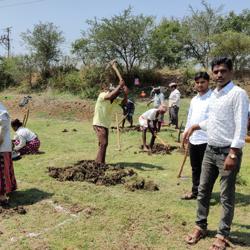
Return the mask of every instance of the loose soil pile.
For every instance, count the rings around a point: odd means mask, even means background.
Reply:
[[[168,145],[168,147],[167,147],[162,144],[157,144],[159,143],[155,144],[152,150],[152,153],[155,154],[169,154],[174,150],[178,148],[177,146],[172,145]]]
[[[127,170],[122,167],[118,165],[99,164],[94,161],[88,160],[84,160],[78,162],[72,166],[69,166],[65,168],[60,168],[50,167],[48,168],[50,176],[59,180],[60,181],[85,181],[93,183],[97,185],[105,185],[107,186],[125,183],[125,177],[132,176],[136,174],[131,168]]]
[[[143,153],[158,154],[163,155],[167,154],[171,154],[171,152],[177,149],[179,149],[179,147],[174,145],[168,145],[168,147],[162,144],[155,143],[157,144],[154,144],[152,151],[140,151],[138,152]],[[144,146],[141,146],[141,150],[143,147]]]
[[[140,126],[138,125],[130,127],[123,127],[125,128],[119,127],[119,131],[122,132],[126,132],[135,131],[140,132],[141,130],[140,131]],[[111,126],[111,131],[114,132],[117,130],[117,127],[113,126]]]
[[[9,208],[7,204],[6,206],[2,207],[0,207],[0,216],[6,217],[15,215],[16,214],[22,214],[22,215],[27,213],[24,207],[20,206],[15,207],[13,208]]]
[[[131,190],[129,191],[141,190],[154,191],[158,191],[159,189],[158,185],[154,183],[154,182],[150,180],[146,180],[143,178],[138,177],[134,177],[125,184],[127,189]]]
[[[105,164],[99,164],[94,161],[90,160],[84,160],[78,162],[72,166],[69,166],[65,168],[61,168],[51,167],[48,168],[49,174],[52,177],[60,181],[85,181],[93,183],[97,185],[102,185],[109,186],[118,184],[122,184],[129,183],[125,186],[130,190],[133,191],[137,189],[142,189],[150,191],[154,191],[159,190],[158,186],[151,181],[146,181],[142,178],[138,179],[137,174],[133,169],[126,169],[118,164],[117,165]]]

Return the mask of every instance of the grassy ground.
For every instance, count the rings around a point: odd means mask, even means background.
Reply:
[[[18,183],[18,190],[11,195],[12,205],[23,205],[28,213],[24,215],[0,216],[0,231],[4,234],[0,235],[0,249],[115,249],[202,249],[208,249],[212,242],[219,219],[221,207],[219,203],[219,187],[217,182],[216,184],[210,210],[209,223],[210,235],[191,248],[182,241],[193,226],[196,212],[196,201],[183,201],[179,199],[183,193],[190,190],[191,185],[189,161],[187,162],[183,173],[186,178],[180,179],[176,178],[183,156],[179,153],[161,156],[136,153],[141,142],[141,134],[137,132],[129,132],[121,134],[122,151],[117,151],[116,134],[111,131],[107,157],[107,163],[121,163],[126,167],[134,168],[140,175],[157,183],[161,189],[156,192],[138,191],[132,192],[127,190],[123,185],[119,185],[110,187],[98,186],[84,182],[59,182],[49,177],[46,168],[50,166],[64,167],[83,159],[94,159],[97,148],[96,138],[90,122],[86,120],[82,121],[69,120],[65,114],[61,118],[54,119],[44,113],[38,114],[29,120],[29,127],[39,134],[42,144],[41,149],[45,154],[25,157],[15,163],[15,172]],[[235,217],[232,229],[232,237],[238,249],[250,249],[250,169],[250,146],[246,144],[241,171],[241,179],[246,185],[237,185],[237,193]],[[160,136],[169,143],[176,144],[177,132],[168,128],[163,128]],[[188,100],[182,100],[180,114],[181,120],[185,119],[188,104]],[[145,110],[145,103],[139,102],[136,107],[136,117]],[[72,209],[83,208],[79,213],[72,212]],[[64,129],[69,131],[63,134]]]

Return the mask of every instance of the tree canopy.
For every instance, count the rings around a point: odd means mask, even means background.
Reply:
[[[35,58],[36,63],[40,69],[43,77],[46,79],[49,74],[50,69],[52,64],[59,61],[59,58],[61,54],[60,45],[64,41],[64,37],[62,35],[62,31],[59,31],[57,26],[52,23],[41,23],[34,25],[34,30],[28,30],[22,34],[22,38],[26,45],[30,51],[31,55]]]

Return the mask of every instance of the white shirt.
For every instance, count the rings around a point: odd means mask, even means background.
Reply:
[[[160,105],[164,104],[164,100],[165,98],[163,93],[156,94],[156,92],[153,99],[154,104],[154,108],[158,108]]]
[[[11,152],[12,150],[12,146],[10,134],[10,118],[8,113],[5,107],[0,103],[0,135],[2,142],[0,145],[0,152]]]
[[[180,96],[181,96],[179,91],[180,90],[176,89],[172,91],[169,96],[169,107],[176,106],[178,106],[179,108],[180,104]]]
[[[213,91],[209,89],[206,93],[202,95],[198,94],[194,97],[193,97],[191,101],[187,119],[187,121],[184,132],[188,130],[193,124],[198,124],[202,121],[206,120],[208,117],[208,108],[209,102],[212,92]],[[196,130],[189,139],[190,143],[196,145],[207,143],[207,134],[205,131],[201,130]]]
[[[159,109],[152,108],[154,109],[151,109],[143,113],[141,116],[143,119],[152,121],[156,120],[156,114],[158,110]]]
[[[19,127],[16,132],[15,138],[13,139],[18,140],[21,142],[13,149],[18,150],[25,146],[27,142],[34,140],[36,138],[37,138],[36,134],[32,132],[32,131],[27,128],[21,127]]]
[[[216,88],[210,97],[208,119],[198,124],[203,130],[207,130],[208,140],[208,144],[213,146],[222,147],[229,146],[235,148],[242,148],[245,143],[245,137],[247,133],[248,110],[249,104],[248,96],[244,90],[230,82],[223,88],[219,92]]]

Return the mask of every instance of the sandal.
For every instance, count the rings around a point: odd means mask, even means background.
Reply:
[[[185,242],[191,245],[196,244],[200,239],[205,238],[207,234],[207,230],[203,229],[198,226],[195,226],[193,231],[190,235],[189,233],[185,239]]]
[[[192,193],[188,193],[181,197],[182,200],[188,200],[197,199],[197,196]]]
[[[226,250],[227,247],[231,247],[234,248],[234,245],[225,237],[221,235],[217,234],[216,237],[216,238],[212,245],[209,249],[210,250]]]

